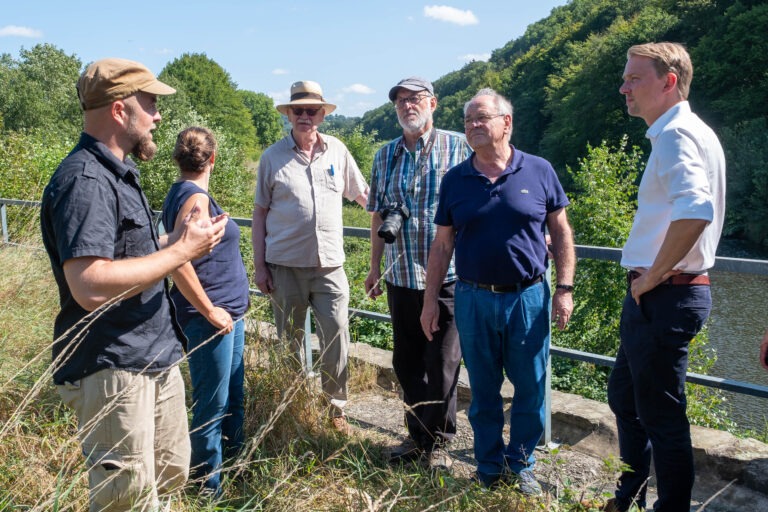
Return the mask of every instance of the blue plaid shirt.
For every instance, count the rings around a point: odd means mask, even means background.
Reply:
[[[383,146],[375,155],[372,168],[371,181],[367,210],[375,213],[395,202],[401,202],[407,206],[411,216],[404,224],[394,243],[385,245],[384,257],[384,279],[392,285],[420,290],[424,290],[428,256],[436,231],[434,216],[437,208],[440,183],[446,172],[469,157],[472,151],[463,134],[436,129],[436,137],[423,169],[417,169],[422,151],[429,141],[431,131],[424,134],[417,142],[415,152],[411,153],[405,148],[402,136]],[[453,257],[444,282],[456,281]]]

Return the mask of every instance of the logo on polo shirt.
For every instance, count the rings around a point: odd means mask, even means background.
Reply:
[[[521,192],[523,194],[528,194],[529,192],[529,190],[527,189],[521,189],[520,193]]]

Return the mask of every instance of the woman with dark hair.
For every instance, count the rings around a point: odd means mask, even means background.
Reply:
[[[187,349],[193,392],[193,416],[190,432],[192,451],[189,475],[200,482],[202,493],[220,495],[221,467],[224,459],[235,455],[243,445],[244,322],[243,317],[249,306],[249,282],[239,249],[240,232],[236,223],[228,218],[224,237],[211,253],[181,267],[172,274],[174,282],[171,295],[177,310],[178,319],[189,342]],[[194,206],[199,206],[201,220],[224,213],[208,191],[209,179],[215,163],[217,145],[213,133],[206,128],[192,127],[179,133],[173,155],[180,170],[180,177],[172,186],[164,202],[162,220],[167,231],[175,230]]]

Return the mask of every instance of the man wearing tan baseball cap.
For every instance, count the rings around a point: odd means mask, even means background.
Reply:
[[[81,105],[84,111],[98,108],[107,105],[116,100],[123,99],[140,91],[150,94],[159,95],[170,95],[176,93],[175,89],[160,81],[154,76],[150,70],[140,63],[124,59],[114,58],[109,58],[95,62],[88,67],[78,80],[77,87]]]
[[[226,223],[218,217],[202,223],[194,210],[184,226],[161,243],[154,227],[152,212],[139,184],[138,170],[128,154],[148,161],[157,151],[151,133],[161,118],[157,108],[157,96],[176,92],[139,63],[121,59],[103,59],[90,64],[76,84],[84,115],[84,127],[79,143],[58,167],[43,193],[41,212],[41,230],[61,299],[61,308],[54,325],[53,379],[64,402],[75,410],[81,428],[79,435],[88,466],[90,511],[159,510],[161,496],[183,485],[188,476],[190,453],[184,386],[178,367],[186,341],[171,309],[166,276],[190,260],[209,253],[220,240]],[[77,326],[87,319],[87,329]]]

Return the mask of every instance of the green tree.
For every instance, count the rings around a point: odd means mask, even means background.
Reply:
[[[376,142],[376,132],[371,133],[367,133],[363,131],[362,127],[358,125],[350,129],[330,129],[326,131],[327,134],[332,135],[340,139],[345,145],[352,155],[354,159],[367,181],[370,181],[373,158],[377,149],[382,145]]]
[[[546,113],[551,117],[541,139],[541,151],[557,166],[571,163],[582,154],[588,144],[596,145],[603,140],[617,141],[620,134],[629,131],[629,142],[634,145],[646,144],[644,134],[647,127],[641,121],[629,122],[624,110],[622,96],[618,93],[621,73],[625,65],[627,48],[636,43],[664,39],[664,34],[678,22],[677,18],[654,7],[647,7],[635,13],[627,12],[628,18],[618,16],[601,32],[592,34],[583,41],[572,41],[560,60],[555,65],[555,72],[548,77]],[[604,4],[600,7],[612,11],[613,7]]]
[[[60,162],[69,152],[76,142],[76,134],[72,134],[68,137],[61,134],[52,138],[49,132],[36,129],[16,132],[10,131],[3,134],[3,142],[0,146],[0,197],[35,201],[40,200],[44,188]]]
[[[367,112],[362,116],[361,121],[362,127],[364,131],[370,133],[375,131],[382,140],[392,140],[402,134],[402,129],[398,122],[394,106],[391,102],[388,102]]]
[[[642,168],[641,153],[637,147],[627,150],[627,139],[625,136],[616,148],[603,142],[599,147],[587,147],[587,156],[579,160],[577,169],[567,169],[578,191],[568,211],[577,244],[608,247],[621,247],[628,235],[636,207],[637,178]],[[615,355],[619,339],[618,327],[622,300],[625,289],[625,273],[615,262],[585,259],[579,261],[576,276],[575,307],[568,330],[553,333],[554,341],[557,345],[600,354]],[[553,386],[604,401],[608,369],[557,358],[553,362]]]
[[[82,65],[80,60],[74,55],[69,55],[49,44],[39,44],[28,50],[22,48],[19,60],[13,60],[7,53],[0,58],[0,83],[3,92],[0,96],[0,116],[3,120],[4,128],[8,130],[21,130],[42,129],[59,132],[68,137],[79,132],[82,125],[81,112],[75,89]]]
[[[178,169],[173,160],[172,156],[178,133],[190,126],[206,126],[214,132],[218,145],[216,163],[211,175],[209,186],[210,193],[224,209],[233,216],[246,217],[252,213],[252,196],[255,185],[255,175],[245,167],[245,156],[241,147],[237,141],[219,127],[210,125],[207,119],[185,104],[183,100],[173,103],[172,96],[163,98],[159,108],[164,120],[153,133],[153,137],[159,148],[154,160],[137,163],[141,171],[141,184],[152,208],[159,210],[171,185],[178,177]]]
[[[262,149],[267,147],[282,138],[283,134],[283,124],[281,115],[275,108],[273,100],[265,94],[246,90],[239,90],[237,91],[246,107],[251,113],[252,123],[255,127],[257,142]]]
[[[194,110],[233,139],[250,154],[256,147],[256,132],[249,109],[244,105],[242,97],[237,93],[237,88],[230,76],[221,66],[204,54],[185,54],[166,65],[160,74],[159,78],[178,88],[183,90]]]
[[[768,80],[768,39],[765,34],[768,23],[768,3],[760,3],[750,7],[736,1],[723,15],[712,19],[710,28],[696,47],[691,50],[695,71],[691,95],[699,113],[706,118],[710,112],[713,121],[731,126],[748,119],[765,118],[768,114],[768,89],[765,85]]]
[[[741,122],[733,128],[723,129],[721,136],[728,168],[728,178],[725,234],[744,236],[753,243],[768,245],[768,121],[764,118]]]

